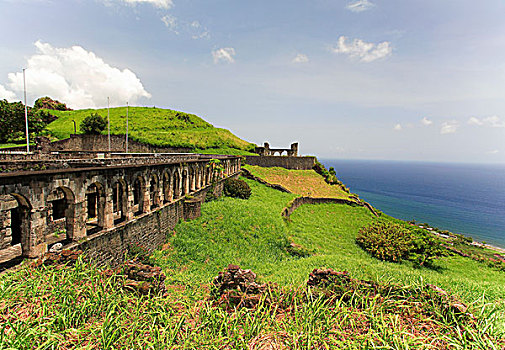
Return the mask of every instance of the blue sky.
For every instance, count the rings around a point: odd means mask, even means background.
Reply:
[[[243,138],[260,144],[268,140],[272,146],[287,146],[293,141],[299,141],[302,153],[325,157],[346,158],[473,162],[505,162],[505,3],[501,0],[472,1],[462,0],[385,1],[375,0],[292,0],[260,1],[219,0],[213,1],[175,0],[0,0],[0,31],[4,33],[0,50],[0,98],[18,99],[22,96],[21,69],[26,67],[29,102],[45,94],[76,107],[105,107],[108,95],[113,106],[129,104],[166,107],[196,113],[215,125],[228,128]]]

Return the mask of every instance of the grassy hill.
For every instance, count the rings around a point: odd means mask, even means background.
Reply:
[[[330,185],[324,181],[323,177],[313,170],[290,170],[278,167],[271,167],[267,168],[263,167],[248,165],[242,166],[251,172],[251,174],[260,178],[271,184],[277,184],[281,185],[296,195],[324,198],[339,198],[348,199],[350,195],[338,185]]]
[[[129,107],[129,136],[134,140],[157,146],[178,147],[189,147],[199,151],[205,151],[211,153],[248,154],[254,145],[235,136],[228,130],[214,127],[209,123],[195,115],[166,109],[143,107]],[[84,109],[72,111],[57,111],[51,110],[50,112],[59,118],[48,125],[47,130],[58,139],[68,138],[74,131],[74,121],[76,122],[78,133],[80,123],[84,118],[92,113],[97,113],[107,119],[107,109]],[[110,108],[111,134],[126,134],[126,107]]]
[[[0,276],[0,316],[4,325],[0,332],[1,347],[18,349],[45,348],[127,349],[132,348],[163,349],[359,349],[501,349],[503,344],[503,311],[505,307],[505,274],[476,261],[458,256],[449,256],[438,259],[433,267],[416,267],[410,262],[395,263],[379,261],[366,253],[354,243],[360,227],[376,220],[366,208],[333,204],[309,205],[300,207],[292,214],[290,223],[283,222],[280,212],[295,195],[283,193],[246,179],[253,190],[250,200],[224,198],[202,205],[202,216],[195,220],[179,223],[163,249],[156,252],[151,259],[165,271],[169,293],[164,297],[141,297],[117,287],[117,282],[90,265],[82,264],[67,268],[44,267],[37,269],[27,267],[13,274]],[[272,302],[263,301],[255,308],[227,309],[210,297],[209,282],[230,263],[254,270],[262,280],[279,284],[268,297]],[[349,271],[353,277],[377,282],[388,286],[374,298],[352,294],[335,300],[309,291],[304,287],[310,271],[320,267]],[[441,314],[434,299],[415,299],[425,284],[434,284],[452,293],[469,305],[476,320],[465,320],[450,312]],[[292,250],[293,245],[308,253],[300,254]]]

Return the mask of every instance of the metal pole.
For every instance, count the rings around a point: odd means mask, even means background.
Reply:
[[[109,111],[110,103],[110,99],[111,98],[107,97],[108,104],[107,111],[108,115],[107,113],[108,130],[108,151],[111,152],[111,148],[110,131],[110,115]]]
[[[27,106],[26,87],[25,70],[27,69],[23,69],[23,73],[24,91],[24,96],[25,114],[25,118],[26,138],[26,145],[27,153],[31,152],[30,151],[29,144],[29,136],[28,121]]]
[[[127,107],[126,122],[126,153],[128,153],[128,136],[129,118],[129,107],[128,102],[126,103]]]

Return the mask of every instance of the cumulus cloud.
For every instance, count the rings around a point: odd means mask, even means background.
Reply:
[[[14,92],[7,90],[4,86],[0,84],[0,99],[6,99],[10,101],[16,99],[16,95]]]
[[[403,129],[402,125],[398,123],[399,124],[396,124],[393,128],[394,131],[399,131],[403,130]]]
[[[459,124],[457,121],[453,120],[450,121],[442,123],[442,125],[440,131],[441,134],[451,134],[456,132],[459,126]]]
[[[482,118],[473,117],[469,118],[468,123],[469,125],[480,126],[484,126],[496,128],[504,128],[505,126],[505,120],[495,115],[495,116],[486,117]]]
[[[127,101],[135,104],[140,97],[150,98],[151,96],[144,88],[140,80],[133,72],[128,69],[121,70],[111,66],[93,53],[78,46],[67,48],[56,48],[47,43],[37,41],[35,45],[38,52],[28,59],[26,73],[27,89],[31,96],[38,97],[47,95],[64,102],[72,108],[92,108],[105,105],[106,97],[110,97],[112,104],[123,104]],[[23,73],[8,73],[9,87],[13,90],[19,92],[23,90]]]
[[[429,126],[433,124],[433,121],[425,117],[423,117],[423,119],[421,121],[422,124],[426,126]]]
[[[295,58],[293,58],[292,63],[300,64],[304,63],[308,63],[309,61],[309,59],[307,55],[303,54],[297,54]]]
[[[168,9],[172,8],[174,4],[172,0],[121,0],[121,1],[126,3],[135,5],[136,4],[143,4],[141,3],[149,4],[153,5],[155,7],[164,9]]]
[[[367,0],[359,0],[349,3],[346,7],[347,9],[353,12],[362,12],[370,9],[374,7],[376,5],[375,4]]]
[[[390,56],[392,54],[392,50],[391,43],[386,41],[377,44],[364,42],[363,40],[359,39],[355,39],[348,44],[346,36],[340,36],[338,40],[337,46],[332,48],[332,52],[339,54],[345,54],[352,58],[357,59],[363,62],[367,63]]]
[[[236,54],[235,49],[230,47],[226,47],[228,48],[222,48],[212,51],[212,54],[215,65],[221,62],[230,63],[234,63],[235,61],[234,57]]]

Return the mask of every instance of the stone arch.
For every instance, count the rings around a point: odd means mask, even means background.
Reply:
[[[112,209],[114,224],[126,221],[128,212],[128,187],[126,181],[122,178],[118,178],[113,181],[112,187]]]
[[[172,187],[173,199],[176,199],[180,197],[181,193],[181,178],[180,173],[178,169],[176,169],[173,171],[172,180]]]
[[[102,230],[105,224],[105,215],[106,199],[104,186],[99,182],[97,181],[92,183],[87,186],[85,194],[86,198],[86,233],[91,234]]]
[[[160,206],[160,202],[159,179],[158,174],[152,173],[149,179],[149,187],[150,209],[153,209]]]
[[[133,190],[133,207],[135,215],[138,215],[144,212],[144,207],[146,187],[145,181],[142,176],[137,176],[134,178],[132,190]]]
[[[163,188],[163,203],[167,203],[171,201],[173,197],[173,193],[172,178],[171,174],[169,170],[165,170],[163,173],[162,177],[163,181],[162,180]]]
[[[11,193],[5,196],[0,196],[2,211],[0,211],[0,218],[3,219],[3,224],[0,228],[0,235],[2,239],[0,243],[2,246],[0,249],[6,249],[8,252],[2,262],[8,261],[23,256],[29,256],[33,244],[31,231],[32,229],[32,219],[31,215],[32,207],[28,199],[19,193]]]
[[[196,189],[199,190],[202,186],[202,178],[203,180],[202,172],[202,168],[200,164],[199,163],[196,167]]]
[[[196,189],[196,170],[194,166],[190,166],[188,170],[189,174],[189,178],[188,193],[190,192],[194,192]]]
[[[49,212],[47,218],[47,222],[49,230],[49,234],[57,235],[62,233],[60,231],[65,230],[65,239],[70,240],[74,239],[74,234],[76,230],[76,207],[75,196],[72,190],[65,186],[60,186],[51,192],[46,200],[49,208]]]
[[[182,172],[182,191],[181,196],[184,196],[188,194],[189,192],[189,173],[187,168],[184,168]]]

